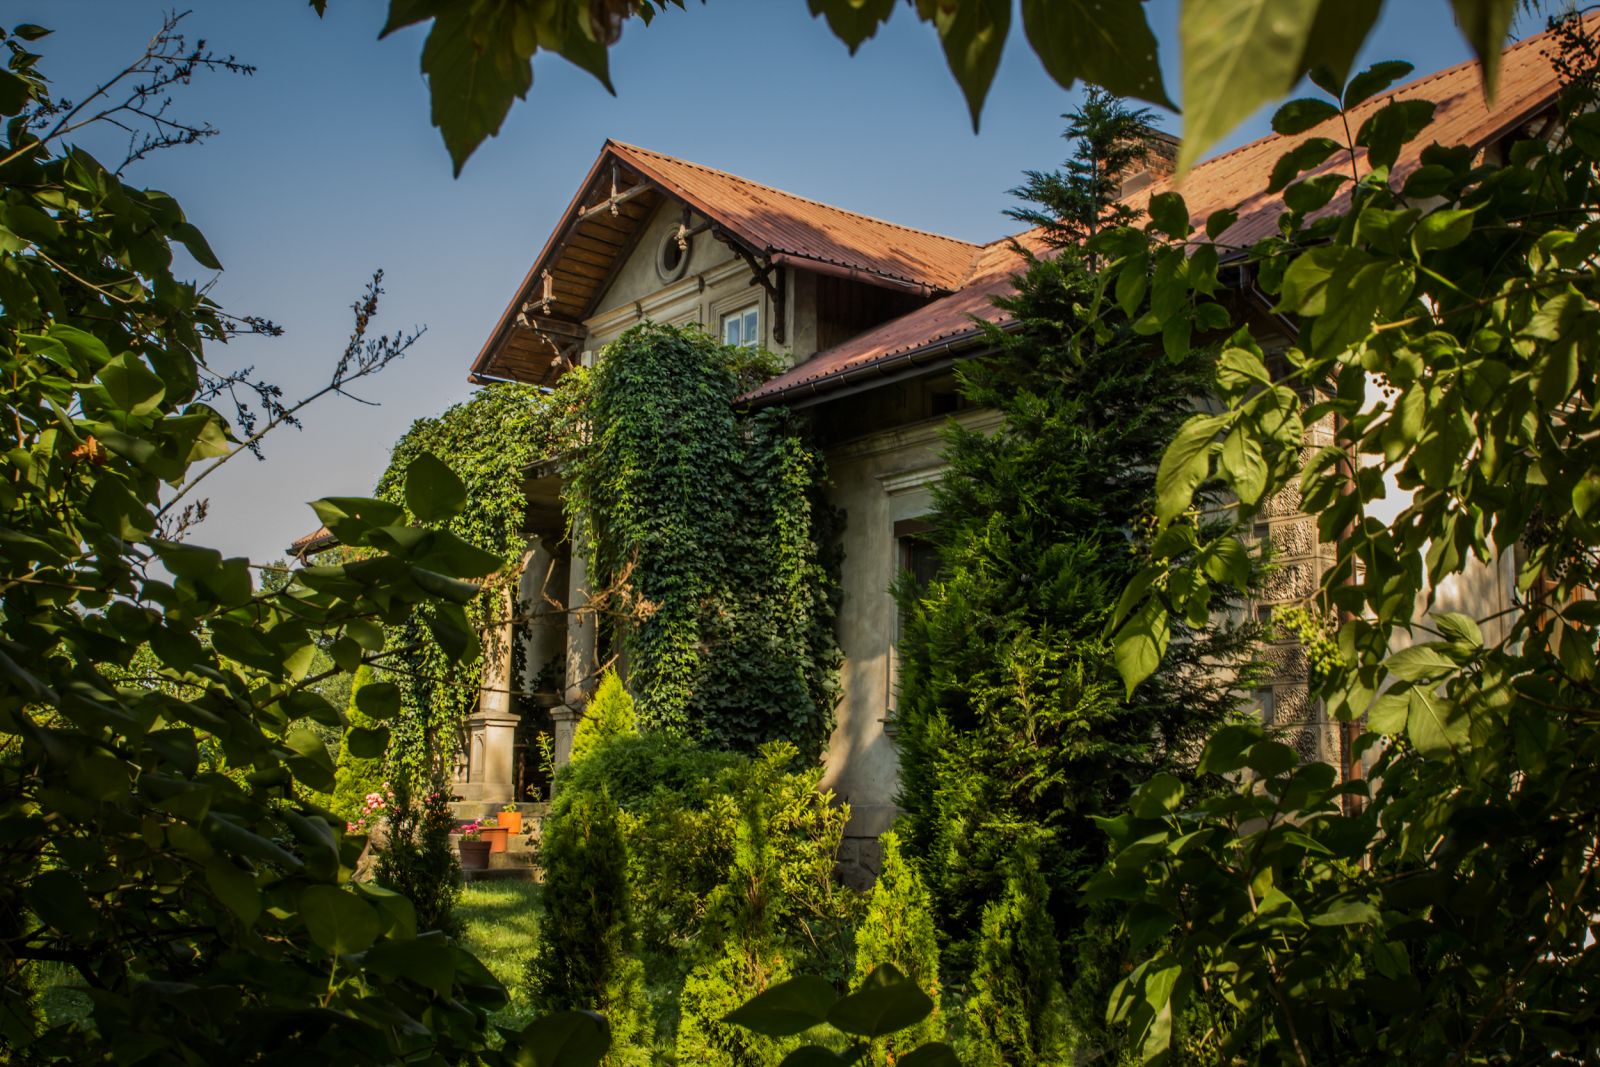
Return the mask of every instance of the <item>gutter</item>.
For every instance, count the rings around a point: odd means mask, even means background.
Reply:
[[[793,384],[780,390],[745,401],[743,407],[758,408],[784,403],[797,410],[887,384],[888,379],[897,379],[951,365],[960,358],[963,351],[979,347],[985,333],[981,330],[973,331],[892,356],[882,358],[844,373]],[[1020,328],[1015,322],[998,327],[1008,333]],[[794,402],[786,399],[796,394],[807,394]]]
[[[776,251],[768,248],[768,260],[775,265],[785,265],[800,269],[884,288],[900,289],[925,298],[932,298],[950,293],[955,290],[940,289],[918,282],[882,273],[835,263],[790,252]]]

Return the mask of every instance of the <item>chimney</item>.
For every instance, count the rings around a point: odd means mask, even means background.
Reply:
[[[1117,197],[1124,198],[1145,188],[1156,181],[1169,177],[1174,173],[1179,144],[1178,138],[1150,127],[1145,127],[1145,137],[1147,152],[1143,161],[1134,165],[1121,179]]]

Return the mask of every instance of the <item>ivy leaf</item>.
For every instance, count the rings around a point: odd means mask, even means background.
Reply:
[[[411,462],[406,471],[405,486],[406,505],[419,521],[425,523],[436,523],[459,514],[468,502],[467,490],[459,477],[442,461],[430,452],[422,451]]]
[[[967,100],[974,130],[978,130],[982,106],[999,64],[1011,19],[1012,0],[917,0],[917,11],[923,20],[932,22],[938,31],[950,69]]]
[[[1187,171],[1208,148],[1266,102],[1285,96],[1301,76],[1301,61],[1318,7],[1318,0],[1185,0],[1181,7],[1183,135],[1177,166],[1179,173]]]
[[[1141,0],[1021,0],[1022,19],[1027,38],[1050,76],[1063,88],[1070,89],[1078,78],[1090,82],[1120,96],[1141,99],[1171,110],[1178,110],[1166,92],[1159,63],[1157,41],[1149,26]]]
[[[795,1035],[827,1021],[829,1012],[838,1000],[831,984],[818,976],[802,975],[779,984],[759,994],[724,1017],[724,1021],[769,1037],[786,1037]]]
[[[333,955],[345,955],[366,950],[373,945],[380,933],[379,919],[372,907],[351,893],[331,885],[312,885],[301,894],[299,905],[300,915],[312,939],[317,945]]]

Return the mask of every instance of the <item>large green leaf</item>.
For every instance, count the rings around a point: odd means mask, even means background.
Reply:
[[[1410,690],[1408,697],[1407,735],[1420,753],[1429,758],[1440,758],[1466,745],[1470,737],[1470,720],[1464,709],[1449,699],[1433,692],[1423,685]]]
[[[770,1037],[786,1037],[800,1033],[827,1020],[829,1011],[838,999],[830,983],[818,976],[802,975],[779,984],[761,993],[727,1015],[724,1021]]]
[[[1061,87],[1070,89],[1078,78],[1097,85],[1120,96],[1138,98],[1176,111],[1165,89],[1159,62],[1157,41],[1149,26],[1141,0],[1021,0],[1023,26],[1032,47],[1049,74]]]
[[[1519,0],[1451,0],[1458,25],[1482,64],[1486,94],[1492,99],[1497,84],[1501,54],[1505,46],[1512,19],[1516,12]]]
[[[406,471],[405,486],[406,505],[421,523],[437,523],[458,514],[467,503],[467,490],[458,476],[442,461],[430,452],[423,451],[412,460]]]
[[[300,915],[313,941],[327,952],[336,955],[344,955],[365,950],[373,945],[380,933],[379,919],[373,908],[353,894],[332,885],[311,885],[302,893],[299,901]]]
[[[1166,651],[1170,635],[1167,613],[1157,598],[1150,596],[1115,635],[1113,647],[1116,666],[1130,696],[1138,684],[1150,676],[1159,665]]]
[[[1302,73],[1301,63],[1318,6],[1317,0],[1184,0],[1179,20],[1183,54],[1182,99],[1185,127],[1177,164],[1181,173],[1200,159],[1203,153],[1263,104],[1281,98],[1291,90]]]
[[[605,1020],[595,1013],[579,1011],[564,1011],[550,1014],[534,1020],[508,1041],[507,1048],[515,1053],[511,1061],[522,1067],[596,1067],[606,1055],[611,1043],[609,1028]]]
[[[864,41],[873,37],[879,26],[887,22],[895,8],[896,0],[807,0],[812,17],[823,16],[834,35],[844,42],[852,56]]]
[[[927,1018],[934,1008],[931,998],[891,964],[883,964],[870,973],[859,988],[838,1001],[828,1013],[827,1019],[835,1027],[845,1033],[870,1039],[879,1037],[908,1028]]]
[[[535,44],[519,42],[518,32],[531,33],[517,5],[469,0],[438,11],[422,52],[422,69],[429,82],[433,124],[440,130],[458,177],[467,159],[485,139],[498,133],[514,99],[524,99],[533,83],[532,56]]]
[[[1156,513],[1159,522],[1164,525],[1191,507],[1194,492],[1205,478],[1210,468],[1210,450],[1217,431],[1226,424],[1226,415],[1195,415],[1185,423],[1163,455],[1158,469],[1156,483],[1157,500]]]
[[[935,25],[950,68],[968,103],[974,130],[977,130],[984,101],[999,64],[1010,25],[1012,0],[916,0],[919,16]]]

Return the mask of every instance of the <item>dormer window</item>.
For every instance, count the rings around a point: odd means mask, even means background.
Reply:
[[[723,343],[731,346],[742,347],[757,347],[760,342],[758,305],[752,305],[746,308],[723,315],[721,321],[721,334]]]

